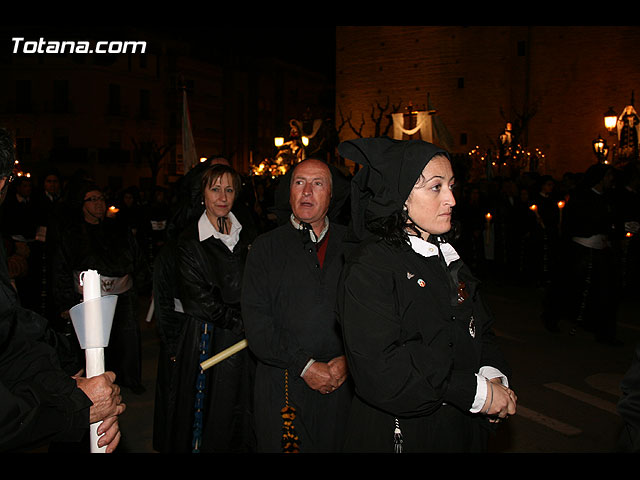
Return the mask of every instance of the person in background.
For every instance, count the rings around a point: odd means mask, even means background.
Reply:
[[[9,189],[4,208],[4,215],[2,221],[2,230],[5,236],[5,241],[9,251],[24,258],[24,268],[13,278],[22,304],[27,308],[42,313],[41,306],[41,251],[42,243],[36,241],[36,234],[39,216],[39,205],[34,201],[33,186],[33,179],[25,175],[16,176]]]
[[[152,262],[166,241],[167,229],[170,208],[167,189],[157,185],[153,190],[150,202],[144,209],[144,218],[145,224],[143,230],[146,240],[150,262]]]
[[[603,164],[595,164],[588,168],[580,185],[576,190],[565,210],[568,266],[567,270],[570,274],[567,284],[567,303],[570,307],[570,317],[576,328],[581,328],[593,333],[597,342],[613,346],[619,346],[623,344],[616,336],[616,328],[621,286],[619,271],[619,253],[615,247],[618,233],[614,230],[616,225],[611,194],[615,172],[611,166]]]
[[[538,283],[546,288],[552,280],[555,273],[554,269],[558,264],[560,232],[558,198],[554,191],[556,183],[550,175],[543,175],[537,182],[538,189],[531,199],[532,204],[536,206],[536,229],[534,230],[535,262],[538,266]]]
[[[146,390],[142,384],[140,329],[138,319],[138,294],[146,291],[150,286],[150,271],[146,258],[139,248],[131,231],[117,219],[106,216],[107,207],[103,191],[93,183],[87,183],[78,190],[73,219],[65,229],[61,230],[53,265],[55,279],[53,291],[59,314],[68,321],[68,310],[82,300],[82,291],[79,281],[79,273],[88,270],[96,270],[101,278],[102,295],[117,295],[118,299],[108,346],[105,350],[105,359],[107,367],[115,372],[123,386],[129,388],[138,395]]]
[[[132,232],[135,238],[139,238],[138,235],[142,228],[142,208],[140,204],[140,197],[138,188],[134,186],[129,186],[121,192],[119,201],[117,206],[118,208],[117,216],[125,223]]]

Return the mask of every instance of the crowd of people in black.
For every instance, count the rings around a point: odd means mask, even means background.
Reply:
[[[564,174],[560,179],[534,173],[526,173],[516,178],[498,178],[482,182],[483,186],[469,185],[456,213],[461,226],[458,246],[464,258],[480,276],[491,275],[495,280],[543,289],[542,321],[549,331],[558,332],[562,322],[571,333],[579,327],[594,333],[597,341],[612,345],[619,345],[615,330],[617,305],[622,298],[637,288],[640,206],[638,165],[632,164],[617,168],[603,163],[595,163],[581,172]]]
[[[221,387],[237,377],[253,378],[258,364],[248,351],[206,381],[215,394],[205,395],[196,385],[204,374],[195,367],[200,356],[229,346],[243,338],[244,330],[240,314],[242,271],[252,241],[288,222],[291,215],[289,174],[281,177],[242,176],[219,166],[230,163],[219,156],[192,169],[177,184],[144,193],[134,186],[116,192],[103,189],[81,170],[67,179],[54,169],[36,177],[19,176],[10,183],[0,214],[8,277],[22,306],[47,319],[63,371],[73,375],[82,369],[83,362],[69,317],[69,309],[83,300],[76,274],[89,268],[100,271],[104,292],[119,295],[114,325],[106,355],[107,369],[115,373],[116,383],[135,394],[144,391],[141,375],[141,350],[138,301],[140,295],[153,297],[161,348],[156,393],[154,447],[159,451],[198,451],[200,445],[191,443],[197,431],[198,441],[216,445],[235,438],[240,452],[256,449],[245,435],[252,407]],[[615,330],[618,299],[638,286],[640,201],[640,175],[636,164],[618,168],[598,163],[578,173],[568,173],[559,178],[534,173],[469,181],[454,162],[456,206],[453,210],[450,242],[477,277],[541,288],[545,291],[541,320],[551,333],[559,330],[564,321],[569,329],[582,328],[593,332],[597,341],[612,345],[619,344]],[[331,165],[332,193],[328,216],[335,224],[351,224],[351,176]],[[201,409],[222,409],[235,421],[226,423],[176,412],[197,412]],[[247,384],[240,382],[230,389],[244,398],[252,398]],[[229,193],[222,203],[204,195],[215,186],[217,194]],[[193,384],[191,395],[180,397],[186,383]],[[204,217],[217,226],[205,233]],[[210,435],[213,430],[223,433],[221,438]],[[192,326],[185,337],[183,324]]]

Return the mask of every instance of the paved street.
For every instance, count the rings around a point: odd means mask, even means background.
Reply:
[[[635,345],[640,339],[639,300],[625,302],[620,308],[618,336],[625,344],[620,347],[605,346],[595,342],[591,334],[580,330],[574,335],[569,334],[571,324],[561,324],[562,333],[548,333],[539,321],[541,289],[493,285],[489,289],[488,300],[497,318],[496,331],[500,337],[502,346],[513,367],[513,387],[518,395],[518,414],[508,420],[491,444],[491,451],[498,452],[558,453],[606,453],[615,451],[622,421],[616,412],[616,404],[620,396],[619,383],[631,362]]]
[[[625,342],[623,347],[605,346],[594,342],[591,335],[579,330],[576,335],[569,335],[570,325],[561,325],[562,332],[553,334],[546,331],[539,319],[541,290],[531,287],[523,287],[486,282],[487,300],[497,319],[495,328],[504,351],[513,366],[512,386],[518,395],[518,414],[503,424],[491,442],[490,452],[521,453],[606,453],[615,451],[621,423],[615,409],[619,396],[619,382],[631,363],[634,346],[640,339],[640,299],[627,299],[620,309],[618,337]],[[124,393],[128,408],[121,421],[123,436],[120,452],[137,453],[153,452],[151,441],[157,351],[157,340],[154,321],[147,323],[142,319],[144,363],[143,380],[147,390],[143,395],[134,395],[125,388]]]

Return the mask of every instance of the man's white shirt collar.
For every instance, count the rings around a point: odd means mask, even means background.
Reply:
[[[311,240],[315,243],[320,242],[324,237],[329,227],[329,218],[325,217],[324,227],[317,239],[315,237],[315,233],[311,228],[309,232]],[[301,223],[298,220],[292,213],[290,219],[291,223],[295,229],[302,229]]]

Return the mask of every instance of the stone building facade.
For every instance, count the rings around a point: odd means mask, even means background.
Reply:
[[[477,147],[482,151],[496,150],[507,123],[511,123],[517,134],[517,142],[530,151],[537,149],[544,155],[543,172],[558,177],[565,172],[581,172],[596,161],[591,142],[601,135],[612,148],[619,140],[605,129],[603,115],[611,106],[619,116],[635,94],[640,95],[640,63],[637,52],[640,41],[640,26],[442,26],[344,26],[336,28],[336,123],[341,126],[340,139],[388,133],[391,111],[406,112],[407,106],[419,110],[432,108],[436,112],[433,117],[445,130],[440,136],[455,154],[467,154]]]

